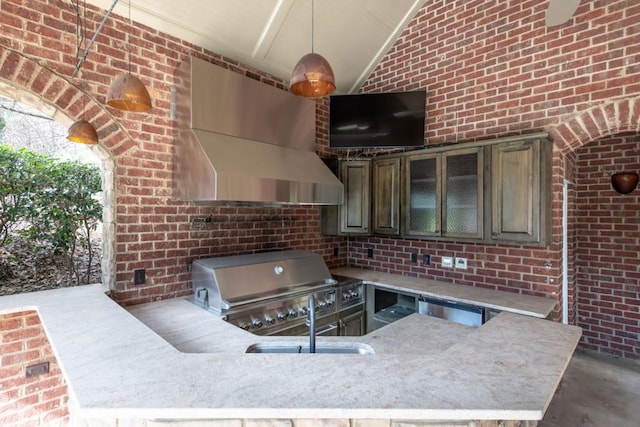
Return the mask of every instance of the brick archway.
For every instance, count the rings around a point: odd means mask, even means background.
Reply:
[[[568,197],[570,206],[575,202],[575,174],[575,157],[574,153],[582,147],[596,140],[622,134],[640,133],[640,96],[631,98],[621,99],[598,105],[583,111],[565,120],[549,131],[554,143],[556,153],[553,157],[559,160],[563,174],[560,178],[569,180]],[[568,258],[570,282],[567,295],[562,298],[568,298],[569,312],[569,322],[574,323],[578,321],[578,304],[576,262],[577,241],[570,241]],[[569,223],[569,229],[568,233],[571,239],[572,233],[571,228],[576,227],[571,212],[568,219]],[[558,180],[554,194],[563,194],[562,185]],[[562,203],[561,196],[558,202]],[[570,212],[574,210],[570,208]]]
[[[640,132],[640,97],[636,97],[613,101],[609,103],[596,106],[581,112],[553,128],[550,133],[558,150],[564,155],[572,152],[588,143],[606,136],[629,132]]]
[[[100,143],[92,149],[100,159],[104,208],[103,213],[102,254],[101,264],[102,270],[102,283],[110,289],[115,289],[115,194],[114,189],[115,173],[114,153],[126,152],[134,147],[132,140],[122,129],[106,108],[102,105],[88,92],[79,87],[80,80],[75,81],[54,71],[23,55],[6,49],[0,56],[0,94],[6,97],[42,111],[64,125],[69,127],[78,117],[87,116],[97,130]]]

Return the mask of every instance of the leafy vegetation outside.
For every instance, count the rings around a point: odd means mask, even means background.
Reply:
[[[55,263],[66,275],[63,283],[54,283],[55,287],[92,283],[92,266],[96,263],[94,259],[95,250],[91,240],[102,218],[102,206],[97,196],[101,190],[100,170],[97,166],[76,161],[63,161],[49,155],[36,153],[24,148],[16,149],[6,144],[0,144],[0,295],[21,292],[3,285],[25,269],[30,269],[37,276],[39,262],[47,264]],[[15,253],[28,254],[29,260]]]

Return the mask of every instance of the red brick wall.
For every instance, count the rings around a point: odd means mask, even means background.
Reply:
[[[10,314],[0,315],[0,424],[4,427],[19,427],[43,425],[64,425],[68,417],[67,403],[68,397],[66,385],[39,318],[35,311],[25,311]],[[25,367],[42,362],[49,362],[49,373],[34,377],[26,378]]]
[[[363,85],[362,92],[400,91],[426,88],[427,95],[426,144],[465,141],[544,130],[549,131],[555,140],[553,167],[553,241],[548,248],[374,238],[357,238],[350,241],[349,262],[368,268],[512,291],[546,296],[559,302],[553,318],[559,319],[562,296],[562,186],[564,179],[575,182],[576,149],[596,139],[625,132],[638,133],[640,125],[640,4],[624,0],[582,2],[572,22],[555,28],[546,28],[543,21],[548,1],[503,2],[495,0],[429,0]],[[631,325],[623,329],[596,332],[599,343],[590,338],[591,348],[638,358],[638,297],[632,293],[606,314]],[[582,255],[580,226],[570,221],[568,239],[569,320],[574,322],[576,309],[583,320],[597,318],[605,309],[593,299],[576,301],[576,283],[585,284],[575,276],[582,265],[575,260],[577,250]],[[459,256],[469,258],[469,269],[463,272],[438,268],[441,256]],[[576,206],[580,201],[574,185],[569,184],[569,216],[584,215],[589,205]],[[410,252],[430,253],[435,264],[427,268],[410,263]],[[606,275],[592,275],[591,287],[609,292],[611,278]],[[638,233],[612,244],[627,254],[626,244],[638,248]],[[627,287],[638,287],[638,276],[627,273]],[[624,353],[616,344],[628,332]],[[366,248],[374,248],[374,258],[366,258]],[[630,209],[638,223],[637,202]],[[546,261],[551,261],[551,270],[543,268]],[[618,221],[604,211],[602,215]]]
[[[640,239],[640,189],[624,196],[612,190],[610,177],[612,173],[626,171],[640,172],[640,134],[631,136],[622,136],[602,139],[589,144],[578,150],[577,179],[576,227],[578,236],[577,259],[577,271],[578,323],[583,329],[582,345],[587,348],[630,359],[640,359],[640,271],[639,267]]]
[[[187,268],[192,260],[196,258],[255,252],[261,250],[304,249],[323,254],[330,268],[344,265],[345,243],[343,238],[319,237],[320,214],[318,207],[266,207],[262,208],[248,207],[189,207],[185,208],[166,206],[158,209],[148,208],[156,214],[150,218],[141,215],[139,220],[133,219],[134,223],[121,225],[117,246],[120,263],[127,266],[117,271],[117,284],[130,282],[131,270],[137,268],[145,268],[152,281],[150,285],[139,287],[130,286],[118,292],[118,299],[127,304],[143,303],[150,299],[190,293],[190,274]],[[193,218],[210,218],[212,222],[194,223]],[[118,208],[129,212],[144,208],[124,206]],[[338,248],[338,257],[333,256],[333,248]],[[140,224],[138,220],[150,222]],[[131,218],[131,214],[122,217]]]
[[[116,298],[127,304],[183,295],[190,292],[189,265],[195,257],[235,254],[270,249],[294,249],[307,248],[323,254],[330,266],[344,265],[345,257],[333,257],[333,248],[343,246],[343,239],[327,238],[319,234],[319,207],[267,208],[200,207],[173,200],[172,184],[174,123],[170,120],[170,90],[175,66],[192,54],[282,89],[286,87],[285,83],[268,75],[148,28],[136,25],[130,30],[128,20],[113,14],[107,21],[76,78],[71,79],[76,59],[76,20],[71,3],[58,0],[9,0],[0,2],[0,81],[6,82],[16,90],[34,94],[74,120],[81,115],[86,103],[87,115],[98,131],[101,146],[115,163],[114,192],[115,245],[114,252]],[[105,107],[104,102],[110,82],[126,69],[126,35],[130,31],[131,71],[142,79],[149,89],[154,106],[150,113],[127,113]],[[89,6],[86,31],[92,35],[105,13]],[[133,270],[146,268],[146,285],[133,286]],[[192,218],[210,215],[214,221],[202,227],[192,226]],[[321,123],[318,128],[319,138],[326,134]]]

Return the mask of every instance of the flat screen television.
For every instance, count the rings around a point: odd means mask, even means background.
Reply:
[[[419,147],[424,146],[424,139],[426,96],[426,89],[417,91],[337,95],[330,96],[329,103],[329,147],[335,149],[366,148]]]

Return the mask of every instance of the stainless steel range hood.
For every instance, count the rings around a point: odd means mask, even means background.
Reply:
[[[315,153],[315,102],[295,96],[287,92],[196,58],[191,58],[175,69],[176,95],[173,107],[179,131],[175,143],[175,192],[178,199],[199,202],[229,202],[279,204],[342,204],[343,186]]]

